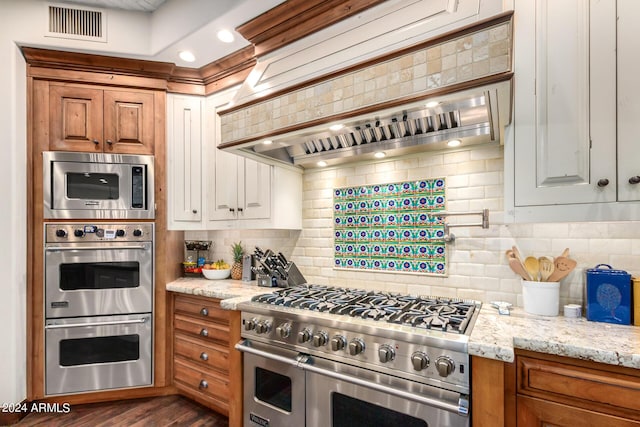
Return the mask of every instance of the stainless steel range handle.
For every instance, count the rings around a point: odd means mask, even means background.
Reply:
[[[241,341],[234,346],[239,351],[250,353],[254,355],[281,362],[312,372],[379,391],[405,399],[411,400],[422,404],[455,413],[459,415],[468,416],[468,399],[461,395],[458,405],[445,402],[440,400],[418,395],[369,381],[314,366],[307,363],[308,358],[292,359],[276,355],[244,345]]]
[[[92,246],[72,247],[50,246],[45,248],[46,251],[70,251],[107,250],[121,249],[130,250],[146,250],[148,246],[142,245],[116,246],[106,244],[103,246]]]
[[[142,324],[147,322],[148,318],[140,318],[142,319],[128,320],[116,321],[94,322],[82,323],[66,324],[62,324],[46,325],[44,329],[62,329],[79,327],[104,326],[118,325],[133,324]]]

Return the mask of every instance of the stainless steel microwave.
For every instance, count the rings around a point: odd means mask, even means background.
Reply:
[[[135,155],[69,152],[43,152],[43,169],[44,219],[64,218],[69,219],[155,219],[154,187],[154,157],[149,155]]]

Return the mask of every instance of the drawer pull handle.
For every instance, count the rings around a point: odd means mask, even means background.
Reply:
[[[204,337],[208,337],[208,330],[205,328],[203,328],[202,330],[201,328],[200,335]]]
[[[208,316],[209,312],[207,308],[202,308],[200,312],[201,315],[204,316]]]
[[[208,388],[208,384],[206,380],[204,380],[204,379],[200,381],[199,386],[200,389],[206,389]]]
[[[202,352],[200,356],[200,359],[204,361],[207,361],[208,359],[209,358],[207,353],[203,352]]]

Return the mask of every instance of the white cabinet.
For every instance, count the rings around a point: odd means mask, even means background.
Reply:
[[[168,181],[169,185],[168,202],[168,217],[170,228],[175,229],[180,229],[179,224],[199,224],[203,218],[202,213],[202,111],[203,101],[201,97],[171,95],[167,96],[167,137]]]
[[[618,2],[604,1],[565,0],[561,2],[550,0],[516,1],[515,38],[515,54],[514,155],[513,213],[516,221],[602,220],[629,219],[634,215],[627,207],[621,207],[618,201],[640,200],[640,185],[628,184],[629,177],[640,174],[627,169],[633,158],[640,159],[640,148],[630,140],[633,121],[640,111],[639,91],[632,83],[640,68],[640,64],[633,53],[638,51],[638,7],[633,0],[622,0]],[[617,14],[631,23],[625,25],[616,21]],[[621,105],[626,103],[627,111],[621,112]],[[640,212],[639,207],[632,207],[633,212]]]
[[[264,164],[253,160],[218,150],[216,146],[220,140],[220,119],[216,112],[232,99],[235,91],[229,90],[206,98],[171,94],[167,95],[168,195],[168,228],[174,230],[259,229],[302,229],[302,172],[297,170]]]

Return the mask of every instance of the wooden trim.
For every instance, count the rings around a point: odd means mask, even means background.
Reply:
[[[415,51],[428,48],[432,46],[440,44],[454,38],[458,38],[502,23],[512,21],[513,17],[513,11],[508,11],[489,18],[442,34],[405,48],[401,49],[372,58],[368,60],[336,71],[332,73],[323,75],[271,93],[267,96],[251,100],[224,110],[218,114],[223,115],[228,114],[255,104],[261,103],[267,100],[291,93],[306,87],[310,86],[365,68],[384,62]]]
[[[120,400],[162,396],[179,394],[177,388],[170,386],[165,387],[148,387],[128,389],[117,389],[105,391],[57,396],[51,396],[35,400],[39,402],[56,403],[68,403],[72,405],[76,405]]]
[[[472,426],[496,426],[515,427],[516,423],[515,364],[487,358],[472,356],[471,379],[472,390],[471,395],[471,408]]]
[[[356,14],[383,2],[385,0],[289,0],[273,8],[254,19],[237,27],[236,31],[255,46],[255,55],[260,56],[275,50]]]
[[[219,150],[238,146],[258,140],[276,136],[287,133],[294,132],[336,121],[341,121],[361,115],[371,114],[387,108],[391,108],[419,101],[428,97],[435,97],[447,95],[476,87],[508,81],[513,78],[513,72],[505,72],[500,74],[496,74],[456,84],[433,90],[424,91],[413,95],[367,106],[359,109],[328,116],[282,128],[275,129],[265,133],[259,134],[254,134],[247,138],[224,143],[218,145]],[[226,110],[218,114],[223,115],[230,110]]]

